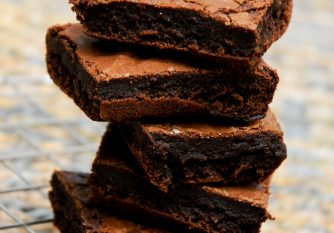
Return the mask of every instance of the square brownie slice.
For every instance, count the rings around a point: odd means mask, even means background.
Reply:
[[[235,0],[217,0],[213,1],[203,0],[122,0],[70,0],[77,15],[77,19],[81,21],[89,34],[102,39],[113,40],[155,47],[161,49],[166,49],[186,52],[217,61],[222,61],[231,63],[240,62],[248,63],[261,57],[270,46],[274,42],[285,32],[290,20],[292,9],[292,0],[251,0],[247,1]]]
[[[204,118],[229,119],[244,121],[251,121],[263,117],[273,97],[278,81],[277,73],[261,61],[258,65],[240,69],[224,66],[206,66],[186,60],[171,58],[170,55],[118,44],[102,42],[83,33],[82,25],[69,25],[55,26],[49,29],[46,40],[47,46],[47,66],[51,78],[92,120],[103,121],[113,121],[138,120],[164,118]]]
[[[116,124],[111,124],[104,136],[101,146],[103,150],[113,150],[109,146],[115,138],[122,136],[134,157],[153,185],[166,192],[174,182],[195,183],[214,183],[240,185],[252,182],[261,182],[273,173],[287,156],[286,146],[283,141],[283,133],[273,113],[270,110],[265,118],[247,125],[225,125],[214,123],[191,122],[183,123],[149,123],[127,122]]]
[[[144,226],[110,215],[101,212],[95,208],[87,205],[87,199],[89,191],[88,180],[88,174],[70,172],[58,171],[53,174],[51,182],[52,189],[49,194],[49,195],[54,212],[54,223],[61,232],[66,233],[135,233],[167,233],[167,231]]]
[[[176,184],[166,193],[153,186],[140,169],[133,157],[119,138],[115,137],[109,144],[109,150],[100,149],[100,150],[93,164],[92,173],[90,180],[91,190],[89,199],[89,203],[104,211],[118,212],[119,216],[129,218],[129,220],[137,220],[143,223],[153,223],[165,229],[175,232],[189,232],[187,231],[217,233],[228,232],[238,233],[245,232],[249,233],[254,232],[258,232],[263,221],[270,217],[266,210],[269,193],[269,179],[260,184],[250,184],[242,186],[215,186],[186,184],[182,183]]]

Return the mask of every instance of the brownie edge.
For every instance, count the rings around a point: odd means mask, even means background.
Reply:
[[[52,189],[49,194],[49,196],[54,212],[54,223],[61,232],[66,233],[128,233],[132,232],[145,233],[168,233],[167,231],[160,229],[152,228],[133,223],[133,222],[116,217],[112,215],[103,213],[95,208],[87,205],[87,198],[89,190],[88,181],[88,175],[90,174],[60,171],[56,171],[52,176],[51,183]]]

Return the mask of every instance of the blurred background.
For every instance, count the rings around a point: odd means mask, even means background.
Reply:
[[[48,183],[53,169],[64,169],[88,171],[96,150],[105,125],[101,123],[92,122],[49,80],[45,66],[45,33],[48,26],[59,23],[74,22],[75,18],[66,0],[57,1],[47,0],[0,0],[0,233],[29,232],[50,233],[57,232],[50,222],[53,217],[47,197]],[[326,233],[334,232],[334,45],[334,0],[295,0],[294,14],[289,29],[282,39],[275,43],[265,55],[265,60],[279,72],[281,80],[271,107],[278,117],[285,132],[285,140],[288,147],[288,158],[273,176],[269,209],[276,220],[267,222],[263,225],[262,232],[279,233],[287,232],[310,233]]]

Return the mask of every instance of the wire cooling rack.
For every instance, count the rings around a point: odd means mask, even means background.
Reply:
[[[0,232],[13,233],[27,232],[32,233],[52,233],[57,232],[52,223],[53,213],[48,199],[49,183],[52,172],[58,170],[89,171],[101,136],[104,130],[105,124],[90,121],[70,100],[45,78],[37,77],[0,77]]]

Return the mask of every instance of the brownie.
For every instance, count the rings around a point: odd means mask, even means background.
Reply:
[[[100,121],[115,121],[172,118],[201,118],[230,119],[242,121],[251,121],[263,117],[272,99],[279,79],[276,72],[262,61],[256,67],[251,66],[246,69],[234,69],[228,66],[212,67],[201,67],[185,60],[173,59],[165,54],[144,50],[126,47],[122,45],[102,42],[86,35],[82,31],[82,25],[67,25],[51,27],[47,34],[47,65],[49,73],[54,82],[93,120]]]
[[[174,185],[172,189],[166,193],[153,186],[141,170],[123,141],[119,137],[115,136],[113,140],[109,141],[108,150],[100,149],[96,158],[93,164],[91,179],[90,178],[91,192],[89,198],[89,203],[104,211],[115,211],[120,216],[133,221],[139,221],[143,223],[153,223],[165,229],[175,232],[208,232],[212,233],[231,232],[235,233],[246,232],[258,232],[263,221],[271,216],[266,212],[268,197],[269,179],[260,184],[251,184],[240,186],[221,186],[186,184],[182,183]]]
[[[69,172],[62,172],[58,171],[53,174],[51,182],[52,190],[49,195],[55,215],[54,222],[60,231],[66,233],[107,233],[105,232],[114,233],[163,233],[161,232],[167,233],[167,231],[161,230],[140,225],[124,219],[103,213],[95,208],[87,206],[87,199],[89,191],[88,182],[88,174]]]
[[[165,192],[174,182],[195,183],[212,183],[240,185],[252,182],[261,182],[273,173],[287,156],[286,146],[283,141],[283,133],[273,113],[269,111],[264,119],[259,120],[247,125],[226,125],[214,123],[193,122],[181,123],[141,123],[137,122],[111,123],[102,141],[101,150],[111,151],[110,145],[115,137],[122,137],[140,166],[152,184]]]
[[[210,1],[206,0],[136,0],[69,0],[73,5],[72,9],[77,13],[77,19],[81,21],[89,34],[102,39],[132,43],[194,54],[217,62],[240,63],[247,63],[252,62],[263,55],[273,42],[277,40],[286,30],[290,20],[292,9],[292,0],[251,0],[247,1],[223,0]]]

